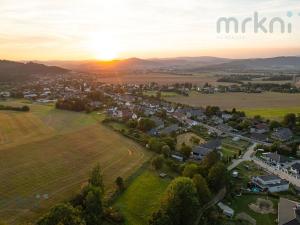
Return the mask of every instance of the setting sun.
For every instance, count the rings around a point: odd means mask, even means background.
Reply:
[[[113,49],[100,49],[98,53],[95,54],[95,58],[99,60],[103,60],[107,61],[115,59],[118,57],[118,52]]]
[[[96,60],[100,60],[109,61],[118,58],[120,53],[120,49],[117,45],[118,42],[116,41],[112,38],[102,37],[100,34],[99,36],[101,37],[97,38],[91,38],[88,42],[88,44],[90,51],[94,58],[98,59]]]

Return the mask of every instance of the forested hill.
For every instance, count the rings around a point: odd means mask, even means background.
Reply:
[[[54,66],[48,66],[31,62],[27,63],[15,62],[14,61],[0,60],[0,81],[4,82],[9,81],[22,81],[34,76],[35,75],[57,74],[64,73],[68,72],[68,70],[58,67]]]

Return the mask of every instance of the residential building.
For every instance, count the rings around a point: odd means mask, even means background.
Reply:
[[[280,177],[273,175],[266,175],[262,176],[258,176],[252,177],[251,181],[255,186],[259,188],[263,191],[267,191],[272,193],[276,192],[287,191],[289,188],[289,182],[280,178]]]

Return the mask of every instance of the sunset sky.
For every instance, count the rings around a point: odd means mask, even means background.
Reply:
[[[16,0],[0,0],[0,58],[15,60],[68,60],[101,59],[139,57],[143,58],[185,56],[201,56],[205,55],[236,58],[257,57],[265,57],[281,55],[300,55],[300,0],[164,0],[28,0],[24,1]],[[228,17],[233,16],[241,20],[252,15],[255,11],[269,19],[278,16],[288,23],[292,23],[293,32],[284,34],[279,33],[273,34],[255,34],[249,31],[245,34],[233,35],[217,34],[216,29],[216,22],[219,17]],[[289,11],[293,13],[292,17],[286,16]]]

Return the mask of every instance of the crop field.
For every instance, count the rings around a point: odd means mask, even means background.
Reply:
[[[57,203],[69,199],[73,194],[77,193],[86,182],[90,170],[96,163],[100,163],[103,172],[107,195],[112,194],[116,177],[121,176],[125,179],[133,173],[146,161],[150,158],[151,154],[135,143],[100,123],[104,116],[97,114],[87,114],[56,110],[52,106],[28,105],[32,108],[29,113],[1,111],[0,118],[0,219],[9,224],[18,224],[25,221],[33,221],[52,206]],[[1,103],[0,104],[20,104],[17,102]]]
[[[126,220],[125,225],[147,225],[150,217],[155,210],[159,207],[160,200],[170,181],[169,179],[161,179],[158,174],[150,170],[146,170],[140,175],[134,179],[134,180],[124,193],[118,198],[115,205],[121,212],[125,216]]]
[[[264,117],[274,119],[282,118],[285,114],[289,112],[300,113],[300,94],[296,94],[276,93],[272,92],[258,93],[226,93],[208,94],[204,94],[193,92],[187,97],[183,96],[169,97],[164,98],[169,101],[176,102],[193,106],[204,106],[213,105],[221,107],[223,109],[229,109],[236,108],[240,110],[244,110],[249,116],[257,115],[258,114]]]
[[[212,74],[208,73],[193,74],[182,74],[160,73],[147,73],[145,74],[110,74],[106,76],[99,77],[98,80],[102,82],[109,83],[119,84],[126,83],[145,84],[153,82],[163,85],[167,84],[184,83],[188,82],[191,83],[199,85],[203,85],[206,83],[208,83],[216,85],[226,85],[226,86],[231,84],[233,83],[223,83],[217,82],[217,77]]]

